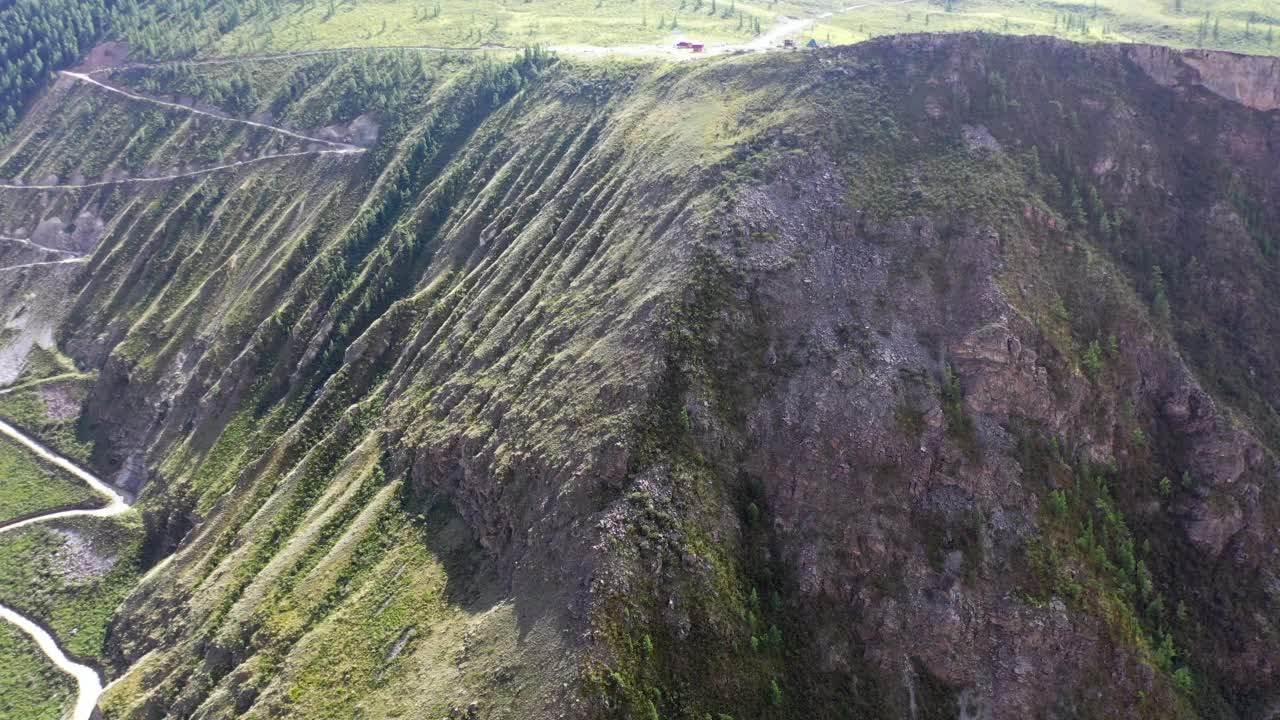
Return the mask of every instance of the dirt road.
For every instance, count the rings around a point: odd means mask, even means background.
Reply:
[[[73,517],[110,517],[127,512],[130,508],[125,496],[95,476],[25,435],[7,423],[0,421],[0,433],[17,442],[46,462],[68,472],[86,483],[96,492],[108,498],[109,502],[106,507],[90,510],[56,511],[0,526],[0,533],[10,532],[38,523]],[[102,679],[94,668],[75,662],[67,657],[53,636],[33,620],[4,605],[0,605],[0,619],[10,623],[32,638],[40,649],[56,667],[72,676],[77,681],[77,697],[70,720],[91,720],[99,697],[103,690]]]
[[[352,155],[366,152],[365,148],[349,144],[305,135],[283,128],[249,120],[216,114],[189,106],[165,101],[136,94],[104,83],[84,73],[63,71],[62,75],[78,81],[89,83],[110,92],[135,100],[201,115],[227,122],[241,124],[278,133],[309,143],[323,145],[323,148],[268,155],[187,172],[167,175],[106,180],[77,184],[48,184],[0,183],[0,189],[23,190],[67,190],[88,189],[130,183],[147,183],[162,182],[203,175],[276,159],[316,155]]]

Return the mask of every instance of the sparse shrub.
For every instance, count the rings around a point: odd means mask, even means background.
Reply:
[[[1085,351],[1082,361],[1082,366],[1087,377],[1091,380],[1096,380],[1103,366],[1103,357],[1101,345],[1096,338],[1090,342]]]
[[[1148,439],[1146,433],[1140,428],[1134,428],[1131,434],[1131,438],[1134,445],[1140,447],[1145,447]]]
[[[918,410],[905,406],[899,406],[895,414],[895,419],[899,429],[905,437],[917,443],[925,430],[924,414]]]
[[[1083,596],[1084,589],[1080,582],[1075,580],[1070,580],[1066,585],[1064,589],[1065,594],[1073,601],[1079,601]]]
[[[1163,633],[1160,644],[1156,648],[1154,653],[1156,665],[1167,672],[1171,668],[1173,661],[1176,657],[1177,653],[1172,638],[1169,634]]]
[[[1108,563],[1108,559],[1106,549],[1103,544],[1097,544],[1093,546],[1092,555],[1095,562],[1099,565],[1105,567]]]
[[[771,681],[770,690],[770,700],[772,705],[779,708],[783,703],[783,695],[782,690],[776,679]]]
[[[1194,690],[1194,679],[1189,669],[1185,666],[1179,668],[1172,674],[1171,679],[1175,687],[1181,692],[1187,695],[1191,695]]]
[[[951,436],[970,457],[976,455],[978,449],[972,421],[965,411],[963,400],[964,396],[962,386],[948,364],[946,368],[941,390],[942,407],[948,422],[948,430]]]
[[[784,644],[781,630],[775,625],[771,625],[767,635],[768,646],[776,650],[781,650]]]
[[[1162,497],[1169,497],[1172,492],[1172,482],[1166,475],[1160,479],[1158,485],[1159,492]]]
[[[1170,316],[1170,307],[1167,295],[1167,285],[1161,267],[1157,265],[1153,265],[1151,272],[1152,300],[1152,309],[1157,318],[1161,320],[1167,320]]]
[[[1082,197],[1080,193],[1079,188],[1073,179],[1071,186],[1071,200],[1072,224],[1079,229],[1087,226],[1087,218]]]
[[[1049,494],[1050,502],[1050,506],[1054,514],[1060,518],[1066,515],[1068,507],[1066,495],[1062,490],[1054,490]]]

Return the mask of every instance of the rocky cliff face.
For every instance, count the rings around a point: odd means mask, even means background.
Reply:
[[[55,323],[59,345],[97,375],[80,430],[98,439],[95,462],[142,495],[154,558],[173,556],[146,578],[112,623],[115,685],[103,704],[108,717],[1073,717],[1276,717],[1280,710],[1276,461],[1280,438],[1274,316],[1280,133],[1270,64],[1222,55],[969,36],[910,36],[828,51],[662,67],[439,59],[423,92],[384,112],[380,141],[362,158],[302,158],[196,181],[71,192],[0,191],[0,232],[25,236],[50,218],[90,218],[93,255]],[[76,166],[62,140],[22,134],[8,165],[31,176],[110,172]],[[175,136],[130,160],[153,165],[174,146],[260,149],[271,139],[156,119]],[[292,62],[255,80],[314,109],[324,92],[298,93],[287,77],[329,88],[344,68]],[[103,100],[63,86],[28,119],[92,117]]]
[[[1280,59],[1272,57],[1234,55],[1227,53],[1197,50],[1193,51],[1176,51],[1166,48],[1139,45],[1129,48],[1129,56],[1160,84],[1175,88],[1201,87],[1227,99],[1261,111],[1280,110]]]
[[[1270,613],[1240,610],[1274,605],[1274,447],[1227,401],[1211,397],[1196,376],[1222,372],[1213,351],[1185,351],[1179,344],[1241,325],[1220,315],[1206,324],[1162,304],[1181,290],[1151,289],[1151,272],[1168,272],[1167,286],[1181,286],[1207,257],[1231,254],[1249,276],[1266,255],[1271,220],[1246,221],[1248,202],[1205,190],[1206,177],[1253,186],[1262,205],[1274,205],[1272,180],[1244,181],[1231,145],[1275,148],[1275,116],[1253,114],[1184,86],[1185,100],[1152,112],[1148,78],[1130,76],[1126,94],[1096,88],[1082,73],[1124,76],[1134,49],[1096,53],[1050,43],[1032,46],[1041,69],[1019,72],[1002,46],[975,54],[934,38],[907,38],[881,45],[882,82],[903,90],[894,104],[925,108],[878,151],[859,146],[845,159],[829,148],[779,164],[776,180],[740,193],[728,217],[771,239],[760,245],[748,231],[716,249],[738,280],[730,307],[752,307],[755,351],[767,391],[750,393],[726,466],[760,492],[775,576],[768,582],[794,601],[812,645],[789,685],[802,687],[814,667],[840,676],[865,661],[891,677],[887,704],[914,708],[921,675],[952,690],[964,713],[1018,718],[1046,712],[1143,714],[1151,709],[1119,697],[1143,697],[1172,714],[1179,705],[1159,672],[1162,638],[1199,611],[1224,624],[1190,631],[1179,653],[1222,682],[1215,702],[1234,702],[1244,715],[1275,713],[1276,661],[1254,641],[1278,633]],[[1191,119],[1202,105],[1211,105],[1220,134],[1158,129],[1168,116]],[[1201,677],[1188,712],[1217,715]],[[838,56],[814,61],[829,79],[850,73]],[[1263,356],[1265,329],[1242,343]],[[1145,589],[1148,570],[1167,579]],[[1248,576],[1261,581],[1248,590],[1236,583]],[[1205,311],[1226,299],[1201,297]],[[1092,535],[1105,521],[1109,539]],[[1252,284],[1241,276],[1216,282]]]

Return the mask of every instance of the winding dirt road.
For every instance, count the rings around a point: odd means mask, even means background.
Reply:
[[[184,111],[220,120],[275,132],[302,141],[326,147],[293,152],[272,154],[183,173],[156,176],[115,179],[76,184],[46,184],[0,183],[0,189],[21,190],[69,190],[90,189],[122,184],[163,182],[198,176],[223,171],[257,163],[286,158],[317,155],[352,155],[367,152],[366,148],[340,142],[305,135],[283,128],[249,120],[217,114],[189,106],[139,95],[104,83],[85,73],[60,71],[61,75],[82,82],[88,83],[113,93],[138,101],[154,104],[162,107]]]
[[[502,46],[461,47],[399,45],[394,46],[323,49],[264,55],[131,64],[95,69],[87,72],[59,71],[63,76],[91,84],[110,92],[135,100],[279,133],[303,141],[326,146],[326,148],[268,155],[188,172],[158,176],[116,179],[77,184],[42,184],[0,183],[0,189],[21,190],[67,190],[90,189],[122,184],[165,182],[223,171],[261,162],[301,156],[332,154],[340,155],[363,153],[368,149],[346,143],[309,136],[276,126],[217,113],[133,93],[97,80],[92,75],[126,68],[148,68],[182,64],[202,66],[291,59],[305,57],[361,52],[404,50],[435,52],[463,52],[516,51],[521,48]],[[765,52],[782,50],[782,41],[812,27],[817,21],[868,7],[885,7],[906,5],[920,0],[896,0],[887,2],[868,2],[852,5],[809,18],[783,17],[768,31],[745,43],[718,45],[698,54],[666,45],[578,46],[574,45],[553,46],[548,49],[559,53],[588,57],[665,55],[680,60],[745,52]]]
[[[282,128],[262,123],[206,111],[190,106],[161,100],[133,93],[102,82],[86,74],[69,71],[59,71],[62,76],[89,83],[113,93],[132,99],[157,105],[163,107],[180,110],[216,119],[271,131],[303,141],[327,145],[335,151],[350,153],[364,152],[364,148],[349,144],[305,135]]]
[[[348,155],[363,153],[367,149],[345,143],[305,135],[286,129],[248,120],[220,115],[195,108],[135,94],[103,83],[83,73],[61,72],[65,76],[135,100],[279,133],[292,138],[324,147],[302,151],[269,155],[189,172],[162,176],[108,180],[89,183],[60,185],[38,184],[0,184],[0,188],[28,190],[62,190],[92,188],[127,183],[161,182],[211,173],[275,159],[325,154]],[[0,525],[0,534],[15,531],[35,524],[76,517],[112,517],[126,512],[131,508],[125,496],[106,483],[0,420],[0,433],[17,442],[46,462],[62,469],[88,484],[94,491],[108,498],[108,505],[96,509],[55,511]],[[103,688],[102,679],[95,669],[70,659],[50,633],[33,620],[4,605],[0,605],[0,619],[12,624],[29,636],[56,667],[72,676],[77,684],[77,697],[70,720],[91,720]],[[71,256],[65,259],[0,267],[0,272],[55,265],[85,263],[87,258],[75,252],[45,247],[23,238],[0,237],[0,241],[14,243]]]
[[[87,484],[96,492],[106,497],[109,502],[105,507],[91,510],[56,511],[0,526],[0,534],[9,532],[38,523],[74,517],[111,517],[128,511],[130,506],[125,496],[106,483],[22,433],[7,423],[0,421],[0,433],[17,442],[42,460],[70,473]],[[103,690],[102,677],[92,668],[69,659],[52,636],[37,623],[6,606],[0,604],[0,619],[9,622],[31,637],[54,665],[74,678],[77,683],[77,698],[70,720],[91,720],[99,697]]]
[[[44,261],[28,263],[10,266],[0,267],[0,272],[10,271],[43,266],[85,263],[87,258],[78,256],[73,258],[51,261]]]
[[[83,253],[68,250],[49,247],[35,243],[27,239],[10,237],[4,236],[0,236],[0,242],[5,242],[23,245],[38,250],[51,253],[67,255],[74,257],[81,257]]]

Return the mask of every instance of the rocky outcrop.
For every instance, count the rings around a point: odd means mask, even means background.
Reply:
[[[1280,111],[1280,58],[1243,55],[1207,50],[1176,50],[1157,46],[1137,45],[1128,47],[1126,53],[1155,80],[1162,85],[1182,90],[1194,87],[1202,88],[1231,101],[1262,111]]]
[[[979,328],[949,348],[948,355],[956,372],[966,383],[965,401],[969,410],[980,415],[1006,416],[1015,415],[1051,423],[1053,400],[1049,388],[1048,372],[1039,362],[1035,351],[1024,347],[1021,340],[1006,326],[998,323]]]

